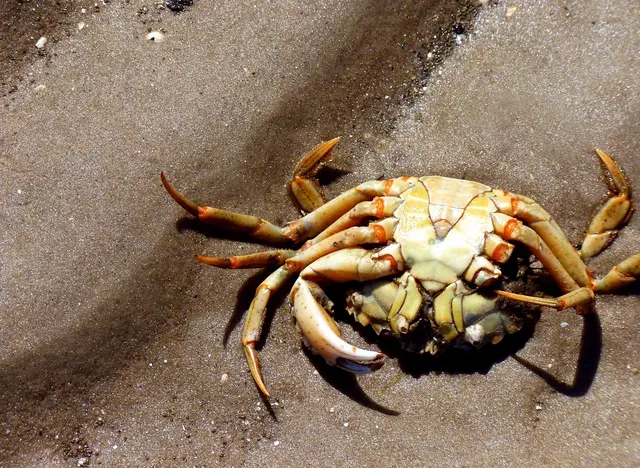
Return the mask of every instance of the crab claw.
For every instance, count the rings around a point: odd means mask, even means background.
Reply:
[[[292,304],[297,324],[304,338],[305,343],[311,350],[324,358],[328,363],[344,369],[353,373],[368,373],[379,369],[383,364],[384,354],[377,352],[358,348],[346,342],[341,338],[338,326],[324,308],[319,304],[311,290],[307,281],[299,279],[292,292]]]

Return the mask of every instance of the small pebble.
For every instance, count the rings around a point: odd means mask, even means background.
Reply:
[[[541,405],[537,405],[536,404],[535,409],[539,411],[542,410],[542,406]]]
[[[151,32],[147,34],[146,39],[150,41],[158,42],[162,42],[164,39],[164,35],[162,32],[158,31],[151,31]]]
[[[348,427],[349,423],[347,422],[346,421],[343,425],[345,426],[343,427]]]
[[[40,37],[40,39],[36,42],[35,46],[39,49],[43,49],[47,41],[46,37],[42,36],[44,37]]]
[[[516,6],[512,6],[507,8],[506,17],[507,18],[509,18],[514,15],[517,9],[517,7]]]
[[[84,22],[81,22],[77,24],[77,26],[78,30],[82,30],[86,26]]]
[[[276,440],[275,442],[274,440],[274,446],[276,446],[280,445],[280,441]]]
[[[78,459],[77,466],[81,467],[85,466],[89,466],[89,460],[87,457],[83,457]]]
[[[223,383],[227,381],[228,379],[228,375],[229,374],[223,373],[221,377],[220,382]]]
[[[570,325],[566,322],[562,322],[560,325],[561,329],[562,327],[563,329],[568,327]]]

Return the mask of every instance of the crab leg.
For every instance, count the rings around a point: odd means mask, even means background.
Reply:
[[[593,220],[580,253],[576,251],[560,228],[547,212],[535,201],[521,195],[511,194],[498,195],[493,199],[500,212],[524,220],[544,241],[555,255],[566,270],[580,286],[595,287],[594,276],[584,263],[582,258],[587,258],[597,254],[613,240],[618,232],[617,228],[628,221],[633,211],[633,203],[630,199],[631,195],[631,189],[628,182],[617,165],[610,156],[600,150],[595,150],[608,171],[613,183],[616,195],[608,200]]]
[[[340,141],[342,137],[338,137],[322,143],[314,148],[299,161],[294,170],[294,178],[286,185],[291,196],[301,210],[305,212],[309,212],[313,211],[321,206],[326,202],[326,198],[319,183],[315,177],[317,173],[329,160],[331,151]]]
[[[580,252],[583,258],[588,258],[596,255],[614,240],[620,227],[628,221],[633,211],[633,202],[631,198],[631,187],[620,168],[611,157],[602,150],[596,149],[596,152],[609,174],[613,183],[613,191],[615,195],[608,200],[591,222]]]
[[[544,241],[545,245],[575,282],[581,286],[592,286],[593,275],[583,262],[580,256],[561,229],[546,211],[535,201],[517,194],[510,194],[492,198],[501,213],[521,219]]]
[[[255,382],[259,388],[266,397],[271,397],[263,381],[259,359],[255,346],[260,339],[267,304],[272,294],[278,290],[287,280],[296,274],[284,267],[280,267],[267,277],[258,287],[246,317],[242,337],[242,343],[248,365]]]
[[[640,276],[640,253],[628,258],[612,269],[604,278],[596,280],[596,291],[605,293],[612,292],[636,281]]]
[[[279,227],[266,220],[257,217],[210,207],[202,207],[188,199],[178,192],[169,183],[162,172],[161,179],[165,188],[175,201],[187,211],[202,221],[225,231],[246,233],[252,237],[263,241],[280,243],[289,242],[298,243],[319,233],[359,203],[376,197],[399,192],[410,183],[400,179],[381,181],[369,181],[347,191],[323,205],[314,211],[284,227]]]
[[[196,256],[197,261],[220,268],[231,269],[235,269],[258,268],[270,266],[280,266],[284,264],[286,260],[296,254],[296,250],[273,250],[238,256],[224,257],[214,257]]]
[[[242,214],[210,207],[205,207],[199,206],[182,195],[169,183],[163,173],[161,173],[161,179],[164,186],[167,191],[175,201],[187,211],[205,223],[209,224],[226,231],[247,233],[250,236],[263,241],[283,243],[291,241],[288,231],[258,217]]]
[[[590,303],[596,299],[592,289],[585,287],[581,287],[561,296],[557,298],[546,298],[523,295],[501,290],[495,290],[497,294],[512,300],[544,306],[555,308],[558,311],[577,306]]]
[[[392,216],[394,211],[401,204],[402,199],[395,197],[377,197],[370,201],[366,201],[359,203],[353,208],[339,218],[319,234],[305,243],[303,247],[305,249],[337,233],[357,225],[367,218],[373,218],[382,219]]]
[[[578,285],[540,235],[517,219],[501,213],[492,213],[491,216],[496,233],[500,235],[507,240],[515,240],[521,242],[528,247],[531,251],[541,262],[557,283],[562,291],[566,293],[579,288]]]
[[[299,219],[288,224],[286,228],[290,234],[295,243],[315,236],[324,230],[336,220],[346,213],[359,203],[370,200],[378,196],[388,195],[387,191],[392,181],[376,181],[366,182],[341,194],[314,211]]]
[[[303,270],[290,295],[294,316],[307,346],[314,352],[321,355],[327,362],[354,373],[367,373],[378,369],[382,364],[383,354],[358,348],[346,342],[341,338],[340,329],[323,305],[328,302],[316,281],[346,282],[355,280],[366,281],[380,278],[398,273],[405,266],[398,245],[394,244],[378,252],[374,253],[362,248],[351,248],[334,252],[317,260]]]
[[[334,251],[357,245],[366,244],[375,244],[384,243],[393,238],[394,229],[399,220],[393,218],[387,218],[379,222],[373,223],[365,227],[353,227],[337,233],[307,248],[285,262],[286,268],[297,272],[315,260]]]

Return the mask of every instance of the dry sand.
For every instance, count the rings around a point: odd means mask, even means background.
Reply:
[[[247,253],[260,248],[244,239],[218,235],[193,223],[162,189],[158,175],[162,169],[179,188],[195,200],[284,222],[297,216],[285,196],[284,186],[298,157],[317,142],[340,134],[345,137],[334,156],[335,175],[327,190],[331,197],[359,182],[381,176],[436,174],[475,180],[537,198],[577,245],[607,190],[592,149],[599,146],[614,155],[634,184],[640,188],[640,66],[640,11],[637,1],[493,2],[476,10],[466,3],[438,0],[423,2],[336,1],[298,2],[200,1],[179,15],[142,0],[103,3],[77,1],[0,4],[2,96],[0,111],[0,466],[13,466],[636,466],[640,464],[639,287],[597,300],[597,315],[582,319],[570,311],[544,313],[536,327],[481,353],[413,361],[395,353],[378,373],[357,379],[331,368],[304,352],[284,300],[275,301],[262,358],[264,375],[274,397],[267,407],[250,379],[239,342],[241,317],[265,272],[221,271],[194,262],[193,254]],[[589,264],[599,274],[640,249],[640,216],[635,216],[610,248]],[[369,338],[343,324],[346,338],[373,348]],[[147,41],[148,31],[163,31],[164,41]],[[41,51],[34,46],[41,35],[49,39]]]

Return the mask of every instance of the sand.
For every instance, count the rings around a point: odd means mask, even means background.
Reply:
[[[549,210],[576,245],[608,190],[592,148],[603,148],[617,159],[634,185],[640,186],[639,12],[637,1],[490,2],[480,5],[449,1],[411,2],[341,1],[293,2],[199,1],[178,15],[149,1],[99,3],[74,1],[0,5],[2,65],[0,120],[0,465],[5,466],[539,466],[636,466],[640,463],[639,288],[598,298],[596,315],[580,319],[573,311],[543,312],[537,325],[484,352],[414,360],[394,352],[376,374],[356,378],[327,366],[303,350],[283,294],[271,307],[261,356],[265,378],[273,397],[267,405],[251,381],[239,342],[243,314],[265,272],[218,270],[195,262],[194,254],[228,255],[262,248],[242,237],[225,235],[200,227],[169,198],[159,182],[160,171],[194,200],[283,222],[298,216],[286,197],[285,185],[299,156],[319,142],[342,134],[326,189],[330,198],[362,181],[382,177],[435,174],[478,181],[533,197]],[[640,216],[635,216],[610,248],[588,264],[599,274],[640,250]],[[346,339],[375,350],[378,343],[346,320],[342,325]],[[42,49],[35,48],[40,37],[48,37]]]

